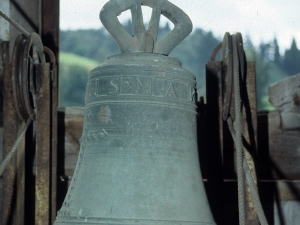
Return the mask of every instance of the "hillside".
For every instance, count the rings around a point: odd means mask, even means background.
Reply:
[[[60,95],[60,106],[83,106],[85,89],[88,74],[91,69],[102,63],[107,56],[119,53],[118,46],[108,32],[103,29],[97,30],[87,30],[61,31],[60,36],[60,48],[61,52],[60,59],[60,72],[61,76]],[[270,105],[268,101],[268,86],[272,83],[276,82],[288,76],[300,72],[300,54],[295,41],[292,42],[291,48],[286,50],[284,54],[280,55],[279,47],[276,38],[271,43],[262,43],[257,47],[253,46],[251,41],[248,37],[244,37],[244,47],[246,51],[247,60],[256,62],[258,109],[269,109]],[[182,66],[194,74],[197,79],[198,96],[205,96],[205,66],[215,46],[222,41],[214,36],[213,33],[202,30],[204,29],[197,28],[181,43],[171,52],[170,56],[178,59],[182,62]],[[167,25],[160,28],[159,39],[171,30]],[[130,32],[130,21],[125,28]]]
[[[62,106],[84,106],[84,100],[85,90],[87,82],[87,78],[90,70],[96,67],[100,64],[96,61],[72,53],[60,52],[59,58],[60,66],[60,71],[59,88],[60,86],[59,105]]]

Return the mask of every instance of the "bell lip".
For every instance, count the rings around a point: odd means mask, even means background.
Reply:
[[[107,58],[104,62],[104,63],[108,63],[111,60],[145,60],[149,61],[169,63],[174,64],[178,66],[181,66],[181,62],[178,59],[174,58],[164,55],[153,53],[137,52],[133,52],[135,53],[121,53],[112,55],[107,57]]]
[[[132,225],[151,225],[149,224],[156,225],[217,225],[212,216],[213,215],[209,215],[210,220],[200,221],[188,221],[166,220],[146,219],[138,218],[134,219],[126,218],[103,218],[99,217],[69,216],[65,216],[63,217],[57,216],[54,225],[67,224],[92,224],[113,225],[117,224]]]

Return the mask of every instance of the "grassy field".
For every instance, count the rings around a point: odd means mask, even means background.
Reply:
[[[89,70],[90,70],[100,65],[100,62],[86,58],[80,56],[75,54],[64,52],[60,52],[59,57],[60,65],[72,66],[75,65],[86,68]]]
[[[70,53],[60,52],[59,59],[60,65],[59,70],[60,74],[59,83],[59,105],[62,107],[75,107],[84,106],[84,101],[86,85],[89,71],[101,64],[99,62]]]

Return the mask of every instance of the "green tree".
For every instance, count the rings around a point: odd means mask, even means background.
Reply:
[[[205,65],[210,59],[211,54],[216,45],[222,42],[213,36],[212,32],[207,32],[199,28],[197,28],[182,42],[171,52],[170,57],[178,58],[181,62],[183,67],[191,72],[196,76],[197,82],[198,96],[206,96],[205,81]]]
[[[274,52],[274,60],[273,60],[276,65],[281,69],[283,69],[282,66],[282,56],[280,55],[279,46],[277,40],[277,38],[275,38],[273,42]]]
[[[273,108],[268,99],[268,89],[270,85],[283,79],[287,77],[287,74],[278,67],[274,61],[269,60],[266,56],[266,54],[259,54],[262,52],[256,52],[255,48],[253,47],[249,47],[245,50],[246,52],[247,61],[254,61],[256,66],[256,89],[257,105],[257,109],[260,110],[269,110],[273,109]]]
[[[296,42],[294,38],[293,39],[290,49],[286,50],[285,53],[283,61],[283,68],[288,74],[289,75],[294,75],[298,73],[300,73],[300,51],[298,50]]]
[[[88,30],[66,31],[61,31],[61,50],[74,54],[66,60],[62,57],[63,61],[60,66],[61,81],[64,85],[60,85],[61,89],[61,105],[66,106],[84,106],[84,95],[87,76],[91,67],[87,67],[86,64],[90,64],[85,60],[88,58],[94,61],[94,66],[103,62],[108,55],[116,54],[120,52],[116,43],[107,31],[102,29],[98,30]],[[249,37],[245,36],[244,47],[246,50],[247,61],[256,61],[257,83],[257,93],[258,109],[270,109],[270,105],[268,102],[268,89],[269,85],[286,77],[287,72],[283,68],[298,68],[294,65],[288,65],[295,63],[295,58],[300,57],[295,41],[292,44],[291,49],[287,51],[284,57],[281,57],[276,37],[271,43],[262,43],[257,50],[253,45]],[[212,32],[207,32],[201,29],[197,28],[182,42],[171,52],[170,56],[179,59],[184,67],[195,75],[197,79],[198,96],[205,96],[205,65],[210,59],[211,54],[215,46],[222,41],[214,36]],[[170,32],[170,26],[167,24],[159,30],[158,39],[160,39]],[[123,24],[129,33],[131,33],[131,20]],[[76,55],[80,55],[86,57],[78,59]]]

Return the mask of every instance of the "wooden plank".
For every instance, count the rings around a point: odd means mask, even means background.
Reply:
[[[6,41],[0,40],[1,44],[0,51],[1,55],[0,60],[0,89],[3,90],[0,94],[0,146],[1,144],[0,153],[0,161],[2,162],[4,154],[3,147],[4,149],[3,140],[3,136],[4,138],[3,131],[3,127],[4,111],[3,113],[4,107],[4,97],[5,93],[4,84],[4,65],[9,62],[9,41]],[[2,209],[2,192],[3,184],[2,179],[0,179],[0,209]],[[3,4],[5,4],[4,1]],[[1,222],[1,218],[0,220]]]
[[[58,111],[59,121],[64,122],[58,124],[58,134],[59,138],[63,137],[63,139],[59,139],[59,142],[65,144],[59,148],[58,152],[64,152],[64,161],[62,162],[64,165],[64,170],[63,172],[65,176],[71,178],[74,172],[80,148],[79,140],[81,137],[83,129],[84,115],[84,108],[59,108]]]
[[[300,164],[300,130],[282,130],[280,127],[280,119],[281,117],[278,111],[273,111],[268,113],[268,119],[269,129],[268,133],[269,143],[269,155],[271,174],[271,178],[274,179],[300,180],[299,166]]]
[[[45,0],[43,1],[42,2],[42,33],[41,35],[42,41],[44,45],[52,50],[57,60],[59,57],[59,31],[60,33],[59,26],[59,0]]]
[[[300,151],[299,153],[300,145],[300,130],[282,130],[280,127],[280,115],[278,111],[272,111],[268,112],[260,112],[258,115],[258,125],[259,139],[258,143],[259,147],[258,164],[259,178],[267,180],[276,180],[280,179],[289,180],[300,180],[299,166],[300,164]]]
[[[41,2],[41,37],[43,44],[51,50],[54,54],[56,61],[59,57],[59,0],[45,0]],[[51,213],[50,218],[52,225],[54,222],[56,217],[57,207],[57,173],[58,167],[57,143],[58,143],[57,136],[57,125],[58,121],[57,114],[58,99],[57,92],[59,91],[57,90],[59,77],[58,79],[57,67],[56,66],[51,69],[54,71],[53,75],[54,75],[52,83],[52,119],[51,123],[52,129],[51,140],[52,138],[51,171],[52,178],[51,181],[51,202],[50,209]]]
[[[51,72],[51,105],[51,131],[52,129],[51,138],[51,213],[50,220],[51,218],[50,224],[53,224],[55,220],[57,211],[57,134],[58,120],[57,116],[58,98],[58,80],[57,67],[56,65],[52,65]]]
[[[298,74],[287,78],[281,81],[271,85],[269,88],[269,99],[271,103],[280,114],[280,128],[284,130],[300,130],[300,74]]]
[[[256,81],[255,62],[247,62],[247,67],[245,87],[241,87],[241,93],[243,101],[242,113],[243,115],[243,127],[244,149],[244,154],[250,169],[253,178],[255,183],[257,184],[256,163],[257,157],[257,126],[256,89]],[[246,218],[247,224],[252,225],[259,225],[259,220],[256,211],[254,207],[254,201],[248,184],[246,181],[245,190],[245,202]]]
[[[12,68],[11,63],[4,63],[4,88],[3,92],[4,96],[3,117],[3,127],[4,131],[3,136],[3,159],[9,151],[17,137],[17,128],[18,120],[17,116],[15,112],[14,99],[12,93],[12,89],[11,70]],[[16,161],[16,157],[14,156],[9,163],[6,168],[3,174],[2,204],[1,213],[1,224],[6,225],[10,225],[15,223],[15,213],[16,201],[15,197]]]
[[[51,142],[50,141],[51,130],[50,126],[51,120],[50,101],[51,97],[50,92],[50,78],[49,74],[50,70],[50,64],[36,64],[36,70],[38,75],[36,78],[36,87],[37,91],[36,106],[36,186],[35,193],[36,197],[35,202],[35,225],[46,225],[50,224],[50,164],[51,160],[50,149]]]
[[[59,0],[43,0],[41,7],[41,37],[43,44],[51,50],[54,54],[56,60],[58,60],[59,54]],[[51,184],[51,225],[55,221],[57,209],[57,120],[57,114],[58,98],[57,94],[58,80],[59,80],[56,66],[52,68],[53,74],[55,76],[52,82],[52,118],[51,127],[52,125],[52,132],[51,137],[52,141],[51,170],[52,177]]]
[[[18,24],[24,28],[29,32],[35,32],[39,34],[41,33],[40,27],[41,27],[40,23],[41,11],[39,6],[42,0],[11,0],[10,3],[10,14],[11,18],[15,20]],[[10,55],[12,55],[13,47],[16,37],[21,33],[16,28],[11,25],[10,28]]]
[[[25,223],[25,172],[26,170],[25,165],[26,162],[25,157],[25,135],[20,142],[17,151],[16,155],[17,161],[16,166],[17,164],[17,173],[16,186],[17,190],[16,197],[16,224],[20,225],[24,225]],[[20,127],[24,126],[24,122]]]

